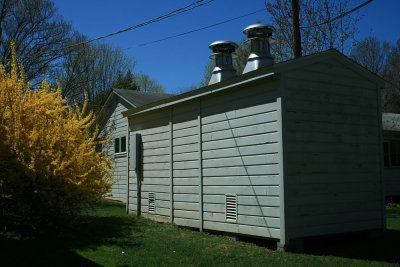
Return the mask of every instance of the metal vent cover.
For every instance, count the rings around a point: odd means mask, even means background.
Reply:
[[[215,68],[213,69],[211,77],[208,85],[214,84],[232,78],[236,76],[236,71],[233,67],[232,62],[233,55],[232,54],[238,46],[237,44],[231,41],[221,40],[223,41],[217,41],[212,43],[209,47],[213,52],[209,59],[215,59]]]
[[[270,44],[273,43],[272,34],[275,30],[273,26],[259,23],[260,24],[256,24],[248,26],[243,32],[249,39],[245,42],[250,45],[250,54],[248,60],[244,69],[243,74],[250,72],[269,65],[274,64],[274,59],[270,52]]]
[[[226,208],[226,220],[236,222],[237,220],[237,196],[235,195],[226,195],[226,200],[225,204]]]
[[[148,195],[148,199],[149,203],[148,210],[150,214],[150,212],[154,213],[155,211],[155,193],[153,192],[149,192]]]

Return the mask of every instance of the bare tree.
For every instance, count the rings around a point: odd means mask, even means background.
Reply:
[[[75,100],[79,103],[82,103],[86,93],[87,95],[89,104],[92,109],[99,110],[105,98],[111,89],[113,84],[121,74],[134,67],[134,61],[125,54],[122,49],[118,48],[107,42],[97,42],[80,46],[75,48],[70,52],[62,63],[62,67],[57,75],[62,89],[63,96],[67,97],[71,100]],[[78,39],[84,40],[84,35]]]
[[[11,55],[11,50],[10,45],[11,41],[15,42],[16,51],[18,56],[22,58],[26,74],[26,79],[35,85],[44,75],[54,70],[57,60],[65,56],[66,51],[59,48],[72,43],[75,33],[69,23],[65,22],[61,16],[57,15],[55,6],[50,0],[0,0],[0,59],[2,63],[6,63],[10,61]]]
[[[387,82],[385,90],[386,90],[386,94],[383,98],[384,102],[383,103],[383,110],[389,112],[400,113],[400,38],[392,48],[391,46],[391,50],[387,58],[386,68],[384,68],[382,75]]]
[[[366,68],[382,77],[386,82],[385,87],[382,91],[382,111],[400,113],[400,39],[394,46],[385,41],[380,41],[375,37],[367,37],[356,45],[350,52],[350,57]]]
[[[299,15],[299,22],[301,33],[301,40],[302,54],[305,55],[315,53],[331,48],[335,48],[343,53],[347,53],[351,46],[351,42],[354,38],[354,36],[358,30],[357,26],[360,16],[356,12],[337,20],[331,20],[342,14],[349,9],[350,0],[300,0],[299,3],[300,10]],[[293,58],[293,35],[292,6],[290,0],[274,0],[265,4],[267,11],[272,17],[271,23],[277,29],[275,34],[276,42],[272,47],[272,51],[277,61],[281,61]]]
[[[387,68],[387,63],[389,55],[391,51],[391,46],[388,42],[384,41],[383,42],[379,41],[376,37],[367,37],[356,45],[353,48],[350,52],[350,57],[361,65],[365,67],[370,70],[370,71],[382,76],[385,71],[385,68]]]
[[[156,82],[158,81],[153,80],[146,74],[134,74],[134,79],[139,89],[139,91],[148,92],[156,92],[163,93],[165,92],[165,88],[160,84]]]

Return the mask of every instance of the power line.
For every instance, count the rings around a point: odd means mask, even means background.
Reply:
[[[192,33],[210,28],[223,24],[249,16],[266,10],[264,7],[263,9],[257,10],[253,12],[249,13],[233,18],[223,21],[210,25],[199,28],[182,33],[170,36],[160,39],[144,43],[139,44],[135,46],[126,48],[125,50],[146,46],[152,44],[170,39],[178,37]]]
[[[334,18],[321,23],[310,26],[299,27],[302,29],[304,29],[311,28],[321,26],[325,24],[329,23],[342,18],[354,12],[370,3],[375,0],[368,0],[360,5]]]
[[[197,1],[192,3],[186,6],[170,12],[161,16],[158,17],[136,25],[102,36],[74,44],[51,50],[44,53],[42,54],[45,54],[50,53],[55,51],[67,49],[86,44],[103,39],[116,35],[138,28],[166,19],[177,15],[186,12],[204,5],[206,5],[214,1],[215,0],[199,0]]]
[[[126,48],[123,50],[127,50],[145,46],[156,43],[175,38],[203,30],[217,26],[223,24],[249,16],[266,10],[265,8],[263,9],[257,10],[253,12],[249,13],[230,19],[223,21],[210,25],[199,28],[182,33],[170,36],[152,41],[139,44],[135,46]],[[354,12],[372,2],[374,0],[368,0],[362,4],[336,17],[330,20],[328,20],[322,23],[309,26],[299,27],[302,29],[310,28],[320,26],[339,19],[344,17]]]

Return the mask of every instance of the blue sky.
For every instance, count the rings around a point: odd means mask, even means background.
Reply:
[[[249,13],[264,8],[264,0],[215,0],[214,2],[168,19],[105,39],[126,50],[127,55],[133,57],[137,63],[134,72],[139,72],[147,74],[165,87],[168,93],[176,93],[192,84],[198,85],[202,78],[211,51],[208,47],[210,43],[219,40],[227,40],[238,41],[246,37],[241,33],[244,28],[259,21],[270,24],[270,18],[267,12],[260,12],[250,16],[205,30],[143,47],[131,48],[137,45],[195,29]],[[59,13],[63,16],[65,20],[71,23],[75,29],[91,38],[102,36],[143,22],[182,7],[191,3],[196,0],[167,1],[163,0],[142,1],[134,0],[53,0]],[[360,14],[363,15],[359,24],[360,31],[355,39],[360,40],[369,35],[375,36],[381,40],[386,40],[393,43],[400,38],[400,20],[399,16],[400,0],[376,0],[360,10]],[[352,0],[354,7],[364,1]]]

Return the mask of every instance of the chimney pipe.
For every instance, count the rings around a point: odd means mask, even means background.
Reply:
[[[208,47],[215,53],[211,55],[210,58],[215,60],[215,67],[212,72],[212,76],[211,77],[208,85],[220,82],[231,78],[236,76],[236,71],[233,67],[232,62],[232,54],[238,46],[236,43],[229,41],[217,41],[213,43]]]
[[[272,38],[272,34],[275,30],[273,26],[264,24],[253,24],[244,29],[243,32],[249,39],[245,42],[250,44],[250,54],[246,65],[244,69],[243,74],[260,68],[274,63],[274,59],[270,52],[270,44],[273,40]]]

